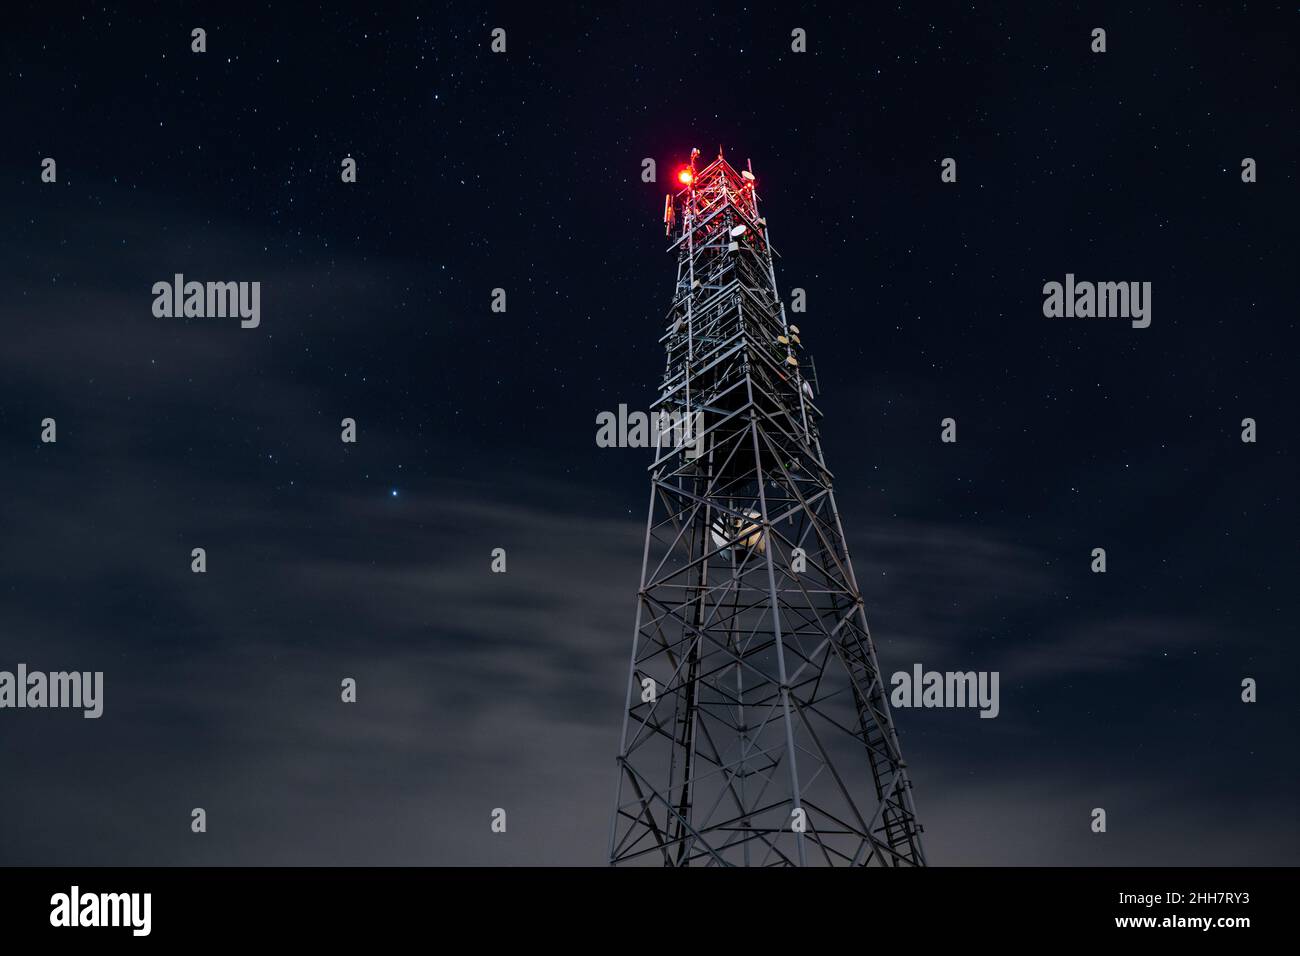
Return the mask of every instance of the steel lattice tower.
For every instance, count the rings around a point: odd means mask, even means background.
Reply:
[[[678,177],[684,188],[665,202],[665,225],[679,258],[676,288],[664,336],[668,364],[654,412],[685,417],[698,430],[656,451],[619,765],[619,784],[610,842],[610,862],[680,865],[924,865],[924,859],[911,791],[819,441],[815,375],[777,293],[769,228],[759,213],[753,171],[737,172],[722,156],[697,171],[696,150]]]

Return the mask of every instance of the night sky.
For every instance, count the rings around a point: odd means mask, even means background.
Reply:
[[[0,864],[603,864],[644,534],[648,452],[595,447],[596,414],[654,400],[674,271],[659,218],[672,172],[693,147],[753,166],[776,248],[778,288],[808,292],[801,327],[821,384],[822,439],[883,670],[999,670],[1002,712],[895,710],[931,864],[1297,864],[1297,388],[1297,42],[1293,4],[1068,5],[732,5],[558,4],[541,11],[420,4],[369,13],[361,3],[311,15],[235,5],[6,9],[0,104],[0,669],[103,670],[105,714],[0,709]],[[1070,273],[1082,280],[1152,282],[1152,323],[1043,317],[1042,285]],[[151,285],[173,277],[261,282],[261,323],[153,316]],[[940,183],[940,159],[958,160],[958,183]],[[1089,832],[1093,807],[1107,809],[1108,833]],[[193,547],[207,549],[208,573],[190,573]],[[1108,573],[1090,573],[1092,548],[1106,548]],[[342,678],[357,679],[358,703],[340,702]],[[642,158],[657,159],[659,183],[641,182]],[[1107,53],[1089,52],[1093,27],[1107,29]],[[207,29],[207,53],[191,53],[191,28]],[[1241,182],[1242,157],[1258,161],[1258,183]],[[357,420],[357,444],[340,442],[342,418]],[[190,832],[193,807],[207,810],[208,833]],[[1244,677],[1259,681],[1258,703],[1241,702]],[[41,183],[42,158],[57,159],[57,183]],[[1257,419],[1258,442],[1240,441],[1242,418]],[[790,52],[793,28],[807,30],[808,53]],[[495,547],[507,549],[508,573],[490,573]],[[939,442],[947,416],[958,420],[957,444]],[[40,442],[43,418],[57,419],[57,443]],[[488,50],[496,26],[507,30],[507,53]],[[490,832],[495,807],[508,810],[507,833]],[[339,181],[347,155],[358,161],[356,184]],[[490,312],[492,289],[507,290],[507,312]]]

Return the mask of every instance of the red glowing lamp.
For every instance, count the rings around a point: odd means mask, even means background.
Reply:
[[[694,176],[692,170],[689,168],[682,168],[678,174],[678,181],[684,185],[689,185],[693,182]]]

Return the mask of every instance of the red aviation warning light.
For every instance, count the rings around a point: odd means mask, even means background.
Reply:
[[[679,172],[677,177],[680,183],[684,185],[692,185],[694,178],[694,174],[691,168],[687,167],[683,167]]]

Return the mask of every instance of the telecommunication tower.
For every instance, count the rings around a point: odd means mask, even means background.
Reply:
[[[819,440],[816,373],[777,293],[769,226],[760,214],[753,167],[738,172],[722,156],[698,170],[698,149],[677,175],[680,190],[665,199],[664,222],[678,261],[676,286],[663,337],[667,365],[652,415],[661,415],[662,441],[651,467],[651,493],[609,848],[610,864],[709,865],[925,865],[912,794]]]

